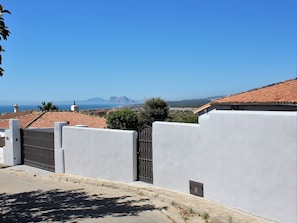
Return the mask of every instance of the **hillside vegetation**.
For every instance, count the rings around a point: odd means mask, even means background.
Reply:
[[[192,111],[182,110],[171,110],[170,109],[168,119],[167,117],[166,121],[173,122],[190,123],[198,123],[198,115],[193,113]]]
[[[173,101],[168,101],[168,103],[170,106],[171,107],[187,107],[196,108],[201,106],[211,101],[210,97],[205,99],[195,99],[189,100]]]

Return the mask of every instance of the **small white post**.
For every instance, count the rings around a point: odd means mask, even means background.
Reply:
[[[15,119],[10,119],[9,122],[9,129],[5,131],[5,145],[3,154],[4,162],[5,164],[13,166],[20,164],[21,164],[21,145],[20,126],[20,121]]]
[[[62,130],[63,126],[67,126],[69,124],[66,122],[57,122],[55,123],[54,134],[55,153],[55,173],[65,173],[65,172],[64,153],[62,141],[63,140],[62,135]]]

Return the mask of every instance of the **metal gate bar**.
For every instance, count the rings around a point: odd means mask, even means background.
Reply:
[[[152,158],[152,127],[150,126],[146,126],[139,132],[138,141],[138,149],[137,153],[138,167],[138,180],[143,181],[149,183],[153,183],[153,179]]]
[[[23,155],[22,159],[24,164],[54,172],[55,171],[54,150],[54,129],[24,129],[21,131],[22,135],[22,155]]]

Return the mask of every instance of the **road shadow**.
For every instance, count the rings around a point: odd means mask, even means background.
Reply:
[[[0,169],[2,169],[10,167],[10,166],[3,163],[0,163]]]
[[[155,205],[148,204],[148,199],[139,199],[129,196],[123,196],[107,198],[101,195],[90,195],[86,193],[81,189],[76,190],[56,190],[42,191],[40,190],[15,194],[0,193],[0,222],[50,222],[57,221],[62,222],[67,221],[76,222],[80,219],[89,218],[103,218],[107,216],[119,217],[124,216],[137,216],[140,212],[159,209],[154,206]]]

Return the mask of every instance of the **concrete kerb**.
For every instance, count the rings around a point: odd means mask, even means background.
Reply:
[[[10,166],[3,163],[0,163],[0,169],[5,168],[11,167]]]
[[[91,185],[98,187],[104,187],[112,189],[125,191],[134,193],[141,196],[145,196],[151,199],[166,203],[170,206],[174,207],[180,210],[180,213],[183,213],[182,216],[187,222],[191,222],[191,220],[199,218],[204,220],[201,222],[216,223],[242,222],[265,223],[272,223],[273,221],[266,220],[222,205],[218,203],[202,198],[187,194],[177,192],[161,188],[157,188],[152,186],[147,185],[143,185],[135,183],[126,183],[114,181],[84,177],[75,175],[63,174],[54,174],[49,176],[60,181],[68,181],[73,183],[77,183]]]

